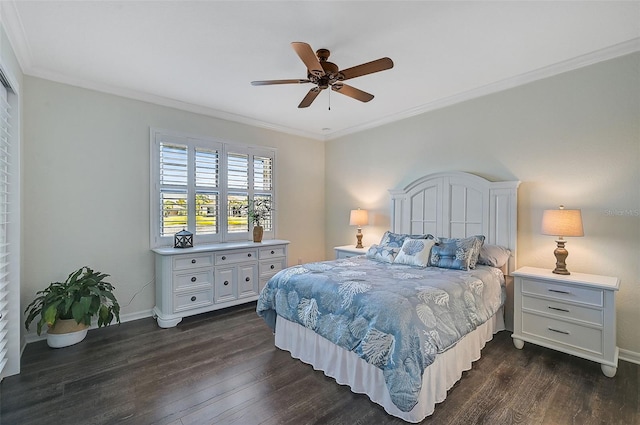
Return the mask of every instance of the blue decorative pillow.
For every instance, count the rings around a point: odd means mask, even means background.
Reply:
[[[412,239],[435,239],[433,235],[428,234],[422,235],[414,235],[394,233],[386,230],[379,244],[381,246],[386,246],[398,248],[401,248],[405,240],[409,238]]]
[[[462,270],[467,270],[475,268],[481,248],[485,238],[484,236],[474,236],[466,238],[440,238],[439,243],[431,249],[431,255],[429,265],[442,268]]]
[[[435,239],[416,239],[406,238],[398,254],[395,258],[394,263],[411,265],[415,266],[424,267],[428,266],[429,259],[431,250],[435,243]]]
[[[366,257],[376,261],[382,262],[393,263],[395,258],[400,250],[399,248],[384,246],[373,244],[367,251]]]

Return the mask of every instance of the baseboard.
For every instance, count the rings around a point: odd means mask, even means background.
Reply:
[[[145,311],[137,312],[120,315],[120,319],[121,323],[122,323],[131,321],[154,316],[152,310],[147,310]],[[21,349],[21,356],[27,344],[38,341],[46,339],[46,331],[42,331],[41,335],[37,335],[37,331],[31,331],[24,335],[24,344]],[[97,329],[97,325],[93,324],[89,329],[90,330]]]
[[[640,365],[640,353],[628,350],[623,349],[619,349],[619,360],[622,360]]]

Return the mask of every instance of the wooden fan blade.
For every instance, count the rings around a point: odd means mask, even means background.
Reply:
[[[392,60],[387,57],[359,65],[340,71],[340,73],[344,76],[343,80],[347,80],[353,78],[389,69],[393,68],[394,65]]]
[[[351,86],[344,84],[335,84],[331,86],[332,90],[350,97],[363,102],[367,102],[373,99],[374,95],[368,93]]]
[[[309,91],[305,97],[298,106],[298,108],[305,108],[311,105],[311,104],[315,99],[321,91],[318,87],[314,87]]]
[[[291,45],[305,65],[310,73],[317,76],[321,76],[324,75],[324,71],[315,53],[309,44],[302,42],[292,42]]]
[[[264,85],[287,84],[299,84],[308,83],[312,81],[305,79],[286,79],[284,80],[271,80],[257,81],[253,81],[252,80],[251,85],[256,86]]]

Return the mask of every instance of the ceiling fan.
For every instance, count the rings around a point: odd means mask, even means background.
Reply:
[[[312,83],[316,85],[307,94],[297,108],[305,108],[311,105],[321,91],[330,87],[334,91],[366,103],[375,97],[373,95],[343,83],[343,81],[392,68],[394,63],[390,58],[386,57],[343,70],[339,70],[338,66],[327,60],[330,55],[329,49],[319,49],[314,53],[310,45],[303,42],[292,42],[291,45],[307,68],[307,79],[268,80],[264,81],[252,81],[251,84],[255,86],[281,84],[297,84]]]

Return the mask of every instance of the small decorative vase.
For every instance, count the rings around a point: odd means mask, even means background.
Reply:
[[[253,242],[260,243],[262,240],[264,230],[262,226],[255,226],[253,229]]]
[[[76,344],[82,341],[86,337],[89,326],[83,323],[79,324],[73,319],[58,319],[53,327],[49,327],[47,334],[47,343],[52,348],[60,348]]]

